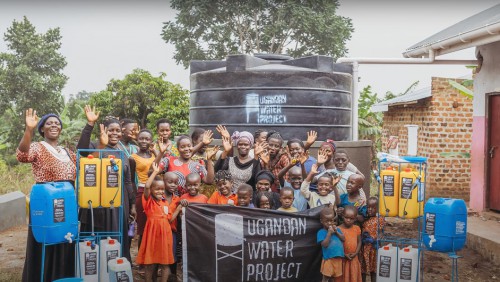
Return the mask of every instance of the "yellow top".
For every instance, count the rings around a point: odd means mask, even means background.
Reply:
[[[136,154],[132,154],[131,157],[135,160],[136,164],[136,173],[139,180],[139,183],[146,183],[148,178],[148,172],[155,158],[153,154],[150,158],[144,158]]]

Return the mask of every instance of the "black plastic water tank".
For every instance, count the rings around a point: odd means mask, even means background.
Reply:
[[[252,132],[260,128],[279,131],[285,139],[298,138],[305,140],[307,131],[314,130],[318,132],[318,140],[332,139],[346,141],[351,140],[352,132],[352,100],[351,89],[352,77],[349,69],[333,63],[333,58],[325,56],[313,56],[296,59],[281,55],[229,55],[225,61],[192,61],[190,81],[191,86],[190,99],[190,128],[214,129],[217,124],[225,124],[230,132],[246,130]]]

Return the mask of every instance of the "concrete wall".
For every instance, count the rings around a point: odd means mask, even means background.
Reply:
[[[17,191],[6,194],[0,196],[0,231],[8,229],[15,226],[22,225],[26,224],[26,196],[21,192]]]
[[[476,75],[474,81],[473,123],[473,128],[471,160],[471,178],[475,180],[471,182],[470,191],[470,207],[475,210],[482,211],[487,208],[486,200],[487,182],[486,176],[487,172],[486,162],[487,140],[487,133],[486,98],[486,94],[494,92],[500,92],[500,41],[486,45],[480,46],[476,48],[476,54],[480,54],[483,58],[483,62],[480,71]]]

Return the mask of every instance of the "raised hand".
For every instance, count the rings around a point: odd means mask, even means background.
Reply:
[[[172,144],[170,140],[166,140],[168,141],[165,143],[163,137],[160,137],[157,142],[160,153],[163,154],[172,147]]]
[[[267,165],[268,164],[270,160],[270,156],[268,151],[264,151],[264,152],[260,154],[260,158],[265,165]]]
[[[290,151],[287,145],[285,148],[285,153],[288,157],[290,161],[292,164],[296,164],[298,161],[296,157],[291,155]]]
[[[312,145],[317,139],[317,132],[312,130],[308,132],[307,133],[307,138],[306,143]]]
[[[152,166],[153,172],[154,173],[158,174],[160,171],[159,165],[157,164],[155,163],[157,162],[153,162],[151,168]]]
[[[100,144],[105,147],[108,143],[109,142],[108,138],[107,129],[103,124],[100,124],[100,134],[99,141],[100,139]]]
[[[334,187],[340,182],[341,178],[341,176],[337,174],[338,175],[335,175],[332,179],[332,187]]]
[[[310,171],[310,174],[318,174],[318,166],[319,168],[318,164],[313,164]]]
[[[26,110],[26,125],[27,129],[32,130],[37,126],[39,119],[37,115],[36,114],[36,110],[33,110],[32,108],[28,108],[30,109]]]
[[[93,109],[90,105],[85,105],[84,109],[87,119],[88,123],[92,125],[98,120],[100,112],[96,112],[96,110],[95,105]]]
[[[231,137],[228,131],[225,126],[221,125],[217,125],[216,130],[220,133],[222,137],[226,137],[229,138]]]
[[[300,155],[298,159],[299,160],[301,164],[306,164],[304,163],[308,160],[309,156],[309,151],[306,151],[301,154]]]
[[[207,148],[206,151],[206,156],[207,160],[211,160],[215,157],[217,152],[218,152],[220,148],[219,146],[215,146],[212,148]]]
[[[202,143],[205,145],[209,145],[213,140],[213,134],[212,130],[206,130],[203,134],[202,139]]]
[[[254,151],[254,155],[256,156],[260,156],[268,147],[268,143],[266,142],[263,142],[255,144]]]
[[[227,137],[223,136],[222,139],[223,147],[225,152],[228,153],[233,149],[232,142],[230,137]]]
[[[317,160],[318,165],[322,165],[322,164],[326,163],[327,159],[328,159],[328,155],[326,151],[321,149],[318,151],[318,155]]]

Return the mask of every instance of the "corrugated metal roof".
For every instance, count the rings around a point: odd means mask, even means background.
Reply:
[[[388,111],[388,107],[392,105],[409,103],[411,102],[420,100],[432,96],[432,91],[430,86],[428,87],[422,88],[411,92],[407,94],[390,99],[379,103],[372,106],[371,109],[374,112],[383,112]]]
[[[429,46],[451,38],[458,37],[462,34],[474,31],[482,28],[486,26],[500,22],[500,4],[492,7],[468,18],[437,33],[431,36],[420,42],[419,42],[408,48],[404,51],[407,52]]]

